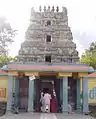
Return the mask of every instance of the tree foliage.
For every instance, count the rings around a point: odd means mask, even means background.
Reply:
[[[9,62],[13,62],[17,61],[16,57],[14,57],[8,56],[10,57],[6,56],[0,56],[0,67],[4,66],[5,65]]]
[[[92,42],[89,48],[90,49],[85,50],[85,53],[83,53],[80,59],[80,62],[86,64],[90,65],[91,66],[95,69],[96,69],[96,42]]]
[[[10,24],[6,22],[6,19],[2,17],[0,17],[0,55],[3,56],[7,56],[8,54],[8,45],[14,41],[13,39],[16,34],[16,30],[14,30],[12,29]]]

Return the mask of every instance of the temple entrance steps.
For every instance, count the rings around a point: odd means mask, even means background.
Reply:
[[[95,119],[92,117],[79,114],[70,114],[66,113],[60,114],[52,114],[48,113],[50,114],[46,113],[33,113],[29,112],[31,113],[21,113],[17,115],[13,114],[8,114],[8,113],[1,117],[0,118],[1,119],[18,119],[16,118],[21,119]]]

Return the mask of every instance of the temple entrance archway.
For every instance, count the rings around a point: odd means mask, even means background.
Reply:
[[[50,72],[50,75],[49,72],[46,76],[46,73],[44,76],[44,74],[39,76],[39,79],[36,79],[35,82],[35,89],[36,91],[35,100],[36,98],[34,108],[36,112],[40,112],[41,111],[40,108],[41,104],[40,106],[40,99],[41,94],[42,90],[43,92],[47,90],[48,90],[51,95],[52,95],[53,91],[53,88],[55,90],[58,102],[59,102],[60,96],[60,81],[61,80],[57,79],[57,75],[53,73],[53,76]]]

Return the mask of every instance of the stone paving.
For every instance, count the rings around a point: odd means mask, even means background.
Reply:
[[[92,117],[79,114],[51,114],[43,113],[45,114],[35,113],[24,113],[16,115],[14,114],[7,114],[1,117],[0,118],[1,119],[95,119],[93,118]]]

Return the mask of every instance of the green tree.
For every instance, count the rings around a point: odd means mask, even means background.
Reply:
[[[1,67],[5,65],[9,62],[13,62],[17,61],[17,58],[15,57],[8,56],[10,57],[6,56],[0,56],[0,67]]]
[[[96,69],[96,42],[92,42],[89,48],[90,49],[85,50],[85,53],[83,53],[80,59],[80,62],[86,64],[90,65],[91,66],[95,69]]]
[[[16,34],[16,30],[13,30],[10,24],[11,23],[5,22],[7,21],[6,18],[2,17],[0,17],[0,56],[7,56],[8,54],[8,45],[14,41],[13,39]]]

